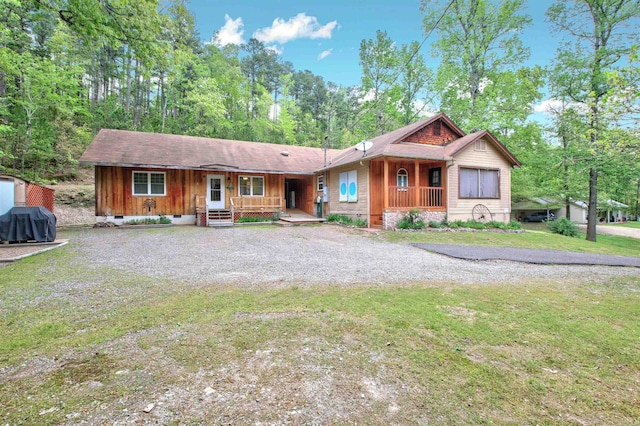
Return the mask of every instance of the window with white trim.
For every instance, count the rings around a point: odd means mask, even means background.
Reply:
[[[400,187],[407,187],[408,185],[408,174],[406,170],[407,169],[402,168],[398,170],[397,175],[397,186]]]
[[[460,167],[459,172],[459,198],[499,198],[499,170],[494,170],[470,168],[466,168]]]
[[[239,182],[238,186],[239,190],[239,195],[244,196],[264,196],[264,177],[260,176],[239,176]]]
[[[317,178],[317,191],[323,191],[324,185],[324,175],[318,175]]]
[[[146,196],[150,195],[161,196],[166,196],[166,177],[164,172],[149,172],[133,171],[133,185],[132,192],[134,196]]]

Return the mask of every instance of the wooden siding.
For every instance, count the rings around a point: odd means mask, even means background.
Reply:
[[[506,159],[488,140],[485,144],[487,150],[479,151],[475,149],[475,144],[472,144],[455,157],[454,166],[450,167],[447,172],[449,199],[448,208],[448,220],[466,220],[472,218],[471,212],[475,205],[482,204],[488,207],[492,214],[494,220],[508,222],[511,209],[511,165]],[[500,199],[487,199],[475,198],[471,199],[459,198],[459,170],[462,167],[499,170],[499,185]]]
[[[328,214],[343,214],[355,217],[361,215],[363,219],[367,219],[369,214],[369,161],[362,164],[364,165],[353,164],[330,170],[327,172],[329,193]],[[358,198],[357,202],[339,202],[340,173],[353,170],[357,170],[357,194]]]
[[[406,138],[405,141],[415,143],[433,145],[442,145],[445,143],[457,138],[457,134],[442,120],[438,120]],[[434,132],[434,128],[436,127],[436,123],[440,123],[440,133],[439,135]]]
[[[95,171],[96,203],[96,216],[132,216],[155,215],[193,215],[196,211],[196,196],[206,196],[207,184],[207,175],[212,174],[223,175],[225,180],[225,207],[230,208],[230,198],[239,196],[238,177],[242,175],[251,176],[260,176],[264,178],[265,192],[265,197],[284,197],[284,175],[252,173],[231,173],[215,171],[195,170],[127,168],[106,166],[96,166]],[[132,192],[133,171],[140,171],[161,172],[165,173],[166,191],[166,196],[156,196],[152,195],[134,196]],[[144,205],[147,199],[155,200],[155,206],[150,209]],[[226,189],[229,183],[233,186],[232,190]]]

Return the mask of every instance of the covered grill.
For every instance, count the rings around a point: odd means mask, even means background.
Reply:
[[[41,242],[53,242],[56,237],[56,218],[50,211],[43,207],[40,206],[36,207],[13,207],[6,213],[0,217],[0,242],[8,241],[9,243],[34,241]]]

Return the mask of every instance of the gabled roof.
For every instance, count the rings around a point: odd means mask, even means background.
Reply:
[[[109,166],[156,168],[189,169],[207,169],[284,174],[312,174],[314,170],[322,168],[324,163],[324,150],[319,148],[197,137],[107,129],[101,129],[80,159],[80,164]],[[337,150],[328,150],[327,157],[336,156]]]
[[[426,120],[422,120],[371,139],[372,145],[365,153],[352,147],[344,150],[327,165],[327,169],[361,161],[364,157],[368,160],[381,157],[394,157],[437,160],[450,160],[471,144],[480,139],[484,138],[488,141],[511,162],[512,166],[521,166],[520,162],[489,132],[485,130],[467,135],[444,114],[440,113]],[[460,137],[442,146],[421,144],[412,142],[404,142],[405,139],[428,126],[438,120],[442,120]]]
[[[520,167],[521,163],[508,150],[492,133],[486,130],[472,133],[449,143],[443,146],[447,156],[453,157],[470,145],[481,139],[488,141],[513,164],[511,165]]]

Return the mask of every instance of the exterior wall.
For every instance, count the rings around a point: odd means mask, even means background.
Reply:
[[[408,213],[405,211],[388,211],[383,214],[383,229],[388,230],[392,230],[396,229],[397,222]],[[438,222],[442,222],[445,218],[446,214],[445,212],[435,212],[423,211],[420,215],[423,221],[427,224],[432,221]]]
[[[447,217],[448,221],[459,220],[467,220],[472,219],[472,210],[475,205],[482,204],[488,207],[495,221],[509,222],[511,209],[511,167],[508,161],[490,142],[486,141],[486,151],[477,151],[474,143],[457,155],[447,171],[448,208]],[[499,170],[499,199],[491,199],[479,198],[467,199],[459,197],[459,167],[467,167]]]
[[[587,209],[576,205],[571,203],[570,206],[570,213],[571,221],[578,223],[585,224],[587,223]],[[557,217],[566,217],[566,207],[561,207],[557,212]]]
[[[328,193],[327,214],[341,214],[349,216],[353,218],[358,218],[369,221],[369,166],[368,162],[363,162],[362,165],[356,163],[327,171],[327,177]],[[358,198],[357,202],[339,202],[339,195],[340,173],[353,170],[357,170],[357,194]]]
[[[458,137],[449,126],[448,126],[441,120],[439,120],[440,124],[440,133],[439,135],[434,132],[435,123],[432,123],[428,126],[406,138],[406,142],[434,145],[441,145]]]
[[[54,190],[40,185],[28,182],[13,176],[5,175],[0,175],[0,180],[12,182],[14,189],[13,196],[14,194],[13,205],[16,206],[42,206],[52,212],[54,209]]]
[[[259,176],[264,178],[265,192],[265,197],[280,197],[284,201],[284,188],[285,176],[265,173],[225,172],[210,170],[152,169],[96,166],[95,171],[96,203],[96,216],[98,221],[111,221],[115,222],[147,217],[156,217],[163,215],[172,218],[173,223],[196,223],[196,196],[206,196],[207,186],[207,175],[214,174],[223,175],[225,183],[225,208],[231,208],[230,198],[239,196],[239,176]],[[166,195],[162,196],[145,195],[141,196],[134,196],[132,188],[133,171],[165,172]],[[304,188],[309,185],[313,178],[304,176],[298,180]],[[149,198],[155,202],[155,206],[150,209],[144,205]],[[307,203],[312,205],[312,200]]]

